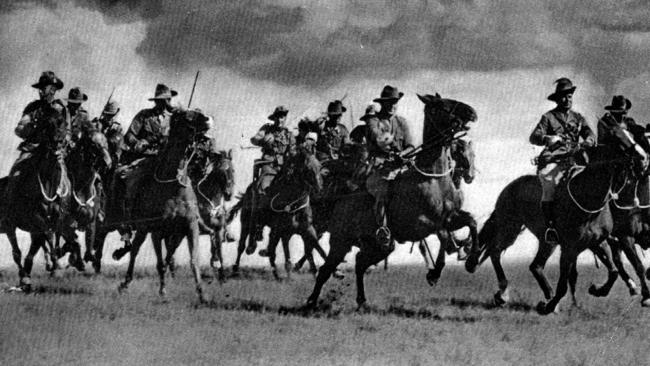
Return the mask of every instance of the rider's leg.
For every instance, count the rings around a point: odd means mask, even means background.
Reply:
[[[277,172],[270,163],[265,165],[261,166],[258,180],[257,185],[256,200],[254,210],[261,207],[265,207],[268,200],[267,191],[273,180]],[[255,241],[263,241],[263,230],[264,226],[256,223],[254,233]]]
[[[562,176],[562,169],[557,163],[550,163],[538,172],[542,188],[541,208],[546,227],[545,236],[545,241],[552,244],[557,244],[559,241],[559,236],[556,229],[555,222],[555,209],[554,198],[555,188]]]
[[[0,217],[4,217],[9,211],[13,204],[17,190],[21,185],[22,178],[28,161],[32,154],[28,152],[21,152],[20,156],[13,165],[7,178],[7,184],[2,196],[2,201],[0,201]]]

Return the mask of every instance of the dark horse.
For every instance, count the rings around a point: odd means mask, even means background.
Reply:
[[[285,268],[288,275],[291,270],[291,262],[289,248],[289,239],[295,234],[301,235],[306,247],[312,248],[319,247],[317,234],[312,221],[312,212],[310,202],[310,197],[319,193],[322,188],[321,165],[312,152],[305,148],[299,147],[297,153],[287,159],[279,174],[273,181],[267,192],[270,201],[255,213],[258,218],[258,224],[271,227],[268,249],[269,260],[275,277],[279,278],[275,262],[275,248],[281,239],[285,256]],[[233,218],[237,211],[241,209],[241,233],[239,242],[237,259],[232,272],[238,272],[241,256],[245,248],[246,238],[252,235],[248,218],[252,213],[252,195],[253,185],[249,185],[242,199],[231,209],[229,222]]]
[[[209,127],[208,118],[197,110],[178,110],[172,115],[168,142],[165,147],[156,157],[147,159],[141,168],[146,176],[138,188],[139,195],[134,195],[133,202],[126,203],[132,208],[132,217],[127,221],[115,197],[111,197],[106,222],[96,235],[97,248],[101,248],[107,233],[127,223],[143,236],[152,231],[152,239],[157,259],[160,283],[160,295],[166,293],[162,252],[162,239],[176,234],[187,238],[190,251],[190,264],[194,277],[197,291],[200,301],[206,301],[198,266],[199,212],[197,200],[187,168],[198,148],[197,140]],[[135,261],[140,246],[145,239],[133,241],[129,264],[125,280],[120,286],[121,291],[126,289],[132,280]]]
[[[542,314],[552,313],[561,299],[567,293],[567,284],[574,288],[577,278],[576,260],[579,254],[586,249],[592,249],[596,254],[610,248],[599,245],[612,233],[614,226],[609,202],[613,196],[613,192],[620,190],[627,181],[623,182],[618,181],[630,171],[632,159],[627,152],[633,143],[627,136],[619,135],[619,146],[597,146],[588,151],[589,163],[580,173],[571,175],[557,190],[556,197],[557,228],[561,240],[560,275],[555,296],[542,271],[547,260],[555,248],[544,241],[545,225],[539,202],[541,195],[541,186],[536,176],[529,175],[518,178],[506,186],[499,196],[494,210],[479,233],[479,240],[482,246],[481,250],[471,253],[466,263],[467,270],[473,272],[478,264],[488,257],[491,258],[499,283],[499,290],[494,297],[498,305],[507,302],[507,280],[500,261],[501,253],[512,244],[524,228],[528,228],[540,241],[540,248],[530,268],[543,291],[548,303],[540,303],[537,310]],[[590,292],[597,294],[611,287],[617,277],[609,276],[607,283],[600,287],[592,286]]]
[[[190,176],[192,180],[194,189],[197,195],[199,211],[201,216],[200,226],[201,234],[210,236],[211,244],[211,265],[217,278],[221,281],[225,280],[223,265],[222,244],[225,239],[226,223],[226,212],[223,201],[230,201],[233,192],[235,171],[232,161],[232,151],[222,151],[215,156],[210,156],[194,165],[195,169],[190,169]],[[175,264],[173,256],[183,237],[178,235],[174,236],[165,240],[167,252],[165,262],[173,277],[175,269]]]
[[[31,283],[30,276],[33,264],[33,258],[41,247],[45,250],[46,262],[51,261],[47,266],[51,271],[57,269],[58,263],[54,248],[57,234],[63,236],[66,241],[77,248],[76,235],[69,219],[69,213],[71,197],[70,184],[62,158],[55,153],[57,148],[47,143],[42,143],[34,153],[31,162],[32,169],[24,169],[25,175],[11,202],[20,202],[5,213],[2,223],[2,230],[7,236],[12,247],[13,258],[18,266],[21,288],[27,291],[31,290]],[[31,245],[22,265],[20,264],[21,254],[16,236],[16,228],[30,233]],[[5,188],[7,178],[3,178],[1,186]]]
[[[426,276],[427,283],[432,286],[436,284],[440,277],[445,264],[446,254],[462,249],[456,245],[464,246],[464,243],[457,243],[451,232],[467,227],[469,228],[469,241],[473,241],[477,236],[477,223],[473,217],[469,212],[462,210],[458,210],[458,212],[450,218],[444,229],[439,230],[437,234],[440,243],[440,247],[435,262],[428,245],[424,239],[419,243],[419,249],[429,269]],[[454,170],[451,174],[452,180],[456,188],[460,190],[462,180],[467,184],[472,183],[476,175],[476,170],[474,162],[475,156],[471,140],[458,139],[452,142],[450,152],[455,164]],[[462,189],[460,193],[462,196]]]
[[[457,214],[460,208],[461,194],[455,186],[450,173],[452,168],[448,152],[449,144],[465,124],[477,118],[475,110],[466,104],[454,100],[444,99],[437,95],[418,96],[424,103],[425,123],[423,137],[424,144],[417,151],[415,160],[410,160],[411,167],[392,182],[391,199],[387,206],[388,222],[393,238],[399,242],[411,241],[417,242],[445,228],[450,218]],[[324,265],[320,268],[313,291],[307,302],[307,307],[314,307],[324,284],[354,245],[360,246],[360,250],[356,257],[357,301],[360,308],[365,305],[364,275],[367,269],[387,257],[393,249],[382,249],[375,241],[376,222],[373,208],[374,200],[370,193],[352,195],[339,199],[332,210],[328,226],[330,233],[330,250]]]
[[[66,165],[69,173],[71,184],[72,200],[71,214],[78,229],[85,231],[85,241],[86,251],[84,257],[84,261],[92,261],[95,270],[98,274],[100,270],[101,253],[97,256],[94,250],[95,237],[99,218],[99,213],[103,204],[102,200],[104,196],[102,192],[103,188],[101,173],[105,172],[113,163],[108,152],[108,145],[105,137],[99,130],[89,129],[83,133],[66,158]],[[71,247],[71,256],[79,256],[78,251]],[[63,247],[70,247],[68,243]]]

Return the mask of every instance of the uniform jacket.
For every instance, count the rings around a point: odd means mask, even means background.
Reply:
[[[349,133],[347,128],[342,124],[338,123],[335,127],[328,127],[326,122],[321,129],[316,146],[317,158],[321,161],[333,159],[334,160],[338,159],[342,147],[346,144],[350,143]]]
[[[387,152],[381,149],[377,143],[377,138],[386,133],[392,134],[394,138],[393,142],[389,148],[391,151],[398,152],[402,151],[408,147],[413,147],[413,141],[406,121],[403,117],[395,115],[389,116],[380,112],[375,116],[368,118],[367,123],[367,138],[368,148],[370,156],[387,156]]]
[[[614,131],[617,129],[622,128],[626,129],[633,133],[636,136],[635,132],[644,128],[640,127],[642,126],[637,125],[633,118],[625,116],[622,117],[622,124],[619,124],[610,113],[606,113],[598,120],[598,144],[611,144],[613,143],[612,139],[614,135]]]
[[[141,110],[134,118],[124,137],[125,144],[132,150],[140,140],[145,140],[151,144],[153,148],[160,148],[166,141],[169,131],[170,121],[172,113],[164,109],[161,111],[152,108]]]
[[[75,142],[79,138],[84,131],[91,127],[91,123],[88,112],[82,107],[79,107],[73,117],[73,115],[68,108],[68,112],[70,115],[70,125],[72,137]]]
[[[562,136],[566,142],[577,144],[582,139],[585,144],[591,145],[595,144],[595,137],[593,132],[582,115],[570,109],[566,114],[556,108],[542,115],[541,119],[532,132],[529,139],[532,144],[540,146],[545,146],[545,136]],[[544,166],[547,162],[562,160],[567,157],[570,147],[561,143],[551,148],[545,147],[539,157],[540,166]]]
[[[27,105],[23,112],[23,115],[15,129],[15,134],[23,140],[18,147],[19,151],[28,152],[32,152],[38,148],[41,144],[47,144],[56,149],[62,148],[69,136],[70,131],[69,124],[69,116],[66,108],[60,100],[55,100],[50,103],[40,100],[35,100]]]
[[[281,165],[283,164],[285,154],[291,152],[295,147],[295,137],[289,129],[285,127],[279,127],[272,123],[267,123],[261,127],[257,134],[251,139],[251,143],[262,148],[263,159],[272,160]],[[273,138],[266,142],[265,139],[272,136]]]

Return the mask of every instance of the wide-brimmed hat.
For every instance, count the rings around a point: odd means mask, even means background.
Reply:
[[[362,121],[366,121],[368,118],[376,116],[377,110],[374,104],[371,104],[366,107],[365,114],[359,119]]]
[[[63,88],[64,84],[52,71],[44,71],[39,78],[38,82],[32,85],[33,88],[41,89],[45,86],[49,85],[53,85],[59,90]]]
[[[340,100],[336,100],[334,101],[329,103],[327,110],[327,114],[330,115],[339,115],[343,114],[347,110]]]
[[[274,120],[278,117],[286,116],[288,114],[288,110],[283,106],[279,106],[275,108],[274,112],[270,115],[268,117],[269,120]]]
[[[608,107],[607,105],[604,109],[614,112],[620,112],[624,113],[628,111],[631,107],[632,105],[630,100],[626,98],[622,95],[617,95],[613,96],[612,101]]]
[[[573,85],[570,79],[563,77],[555,81],[556,85],[556,89],[554,93],[550,94],[547,98],[548,100],[555,101],[559,97],[563,95],[574,93],[577,87]]]
[[[154,97],[148,99],[151,101],[158,99],[170,99],[178,94],[175,90],[171,90],[170,88],[163,84],[158,84],[156,87]]]
[[[386,85],[383,89],[380,95],[380,97],[373,100],[375,102],[387,101],[391,100],[396,101],[403,97],[404,93],[398,91],[398,89],[389,85]]]
[[[66,98],[65,100],[69,103],[71,103],[80,104],[88,100],[88,96],[82,92],[80,88],[79,87],[75,87],[70,89],[67,100]]]
[[[114,115],[118,113],[120,109],[119,105],[116,101],[112,100],[109,100],[104,107],[103,111],[101,112],[104,114],[110,115]]]

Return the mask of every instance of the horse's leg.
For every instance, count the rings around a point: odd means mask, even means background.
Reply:
[[[118,289],[121,291],[128,289],[128,287],[133,278],[134,267],[137,255],[141,246],[145,240],[148,232],[137,230],[135,236],[131,244],[130,249],[130,256],[127,271],[124,282],[121,283]]]
[[[545,300],[550,300],[553,295],[553,290],[544,272],[545,265],[550,257],[556,249],[557,245],[552,245],[543,240],[540,240],[538,250],[534,258],[529,267],[529,269],[543,292]]]
[[[197,220],[195,219],[188,223],[187,234],[187,239],[190,256],[190,266],[194,276],[197,294],[201,303],[204,303],[208,300],[204,292],[200,271],[199,264],[199,229]]]
[[[498,306],[502,306],[506,304],[509,300],[508,285],[508,281],[507,279],[501,263],[501,251],[495,249],[490,255],[491,263],[492,261],[493,268],[497,277],[499,289],[494,296],[494,303]]]
[[[39,249],[45,245],[45,236],[42,234],[30,233],[31,241],[29,249],[24,260],[23,269],[23,275],[20,279],[20,286],[22,290],[26,292],[30,292],[32,288],[31,277],[31,273],[33,266],[33,260],[34,256],[38,253]]]
[[[12,256],[15,263],[17,267],[18,271],[19,278],[22,278],[24,275],[24,271],[22,261],[22,254],[18,242],[15,231],[15,229],[11,229],[7,230],[6,235],[10,243],[12,250]]]
[[[225,280],[225,275],[223,267],[223,262],[222,247],[223,241],[225,228],[226,227],[222,226],[210,235],[211,249],[211,259],[210,263],[214,273],[214,275],[218,280],[222,284]]]
[[[286,274],[289,280],[291,276],[292,264],[290,249],[290,240],[293,233],[289,232],[285,232],[281,239],[282,243],[283,250],[284,256],[284,266]]]
[[[346,255],[350,250],[352,246],[350,242],[333,233],[330,239],[330,250],[325,260],[325,262],[319,269],[313,291],[307,300],[306,307],[311,308],[315,308],[317,304],[317,301],[323,286],[338,266],[344,259]]]
[[[392,250],[381,250],[375,244],[373,239],[371,241],[362,246],[362,248],[357,254],[356,258],[355,271],[357,287],[357,304],[359,309],[363,309],[366,304],[365,288],[364,283],[364,278],[366,271],[369,267],[378,263],[388,257]]]
[[[635,296],[639,294],[639,291],[637,286],[625,269],[622,261],[621,256],[622,250],[619,243],[613,243],[613,241],[609,241],[612,252],[612,260],[619,272],[620,277],[624,281],[628,288],[631,296]]]
[[[452,245],[449,239],[450,232],[444,230],[440,230],[436,233],[439,240],[439,249],[438,253],[433,269],[429,270],[426,277],[427,283],[431,286],[435,286],[440,278],[442,270],[445,267],[446,251],[447,246]],[[429,246],[425,242],[425,246]]]
[[[101,271],[101,262],[103,255],[103,249],[105,242],[106,237],[108,233],[106,230],[101,229],[96,232],[95,237],[95,241],[93,245],[95,251],[93,261],[93,268],[98,275]]]
[[[154,250],[156,257],[157,265],[156,265],[159,276],[159,281],[160,283],[159,288],[159,292],[160,296],[166,296],[165,279],[165,268],[166,266],[163,260],[162,245],[162,233],[157,231],[151,232],[151,238]]]
[[[240,219],[241,224],[239,241],[238,244],[237,255],[235,263],[232,268],[233,275],[239,275],[240,264],[241,258],[246,248],[246,243],[247,237],[251,235],[248,217],[245,215],[246,211],[242,208],[242,214],[240,215],[241,221]]]
[[[607,241],[604,241],[594,246],[590,249],[600,260],[606,267],[608,271],[608,278],[604,284],[600,285],[591,284],[588,291],[592,296],[603,297],[608,295],[616,281],[618,277],[618,271],[613,260],[611,248],[607,243]],[[571,276],[569,284],[571,285]]]
[[[324,251],[318,242],[318,236],[316,231],[312,224],[309,222],[301,233],[301,236],[305,245],[305,256],[306,256],[310,266],[310,271],[312,275],[316,276],[317,270],[313,255],[314,248],[321,256],[325,256]]]
[[[174,257],[175,253],[183,239],[183,236],[179,234],[173,234],[165,239],[165,243],[166,253],[165,260],[164,262],[166,267],[168,267],[170,272],[171,277],[174,278],[176,271],[176,263]]]
[[[96,220],[93,219],[86,227],[85,236],[85,253],[83,258],[85,262],[93,262],[96,254],[94,244],[95,244],[96,228],[97,227]]]
[[[623,239],[621,239],[621,245],[624,252],[629,261],[632,265],[639,279],[641,287],[641,292],[642,298],[641,302],[642,306],[646,307],[650,306],[650,292],[645,278],[644,277],[645,268],[636,251],[634,240],[634,238],[630,237],[626,237]]]
[[[267,248],[267,252],[269,261],[272,271],[273,275],[276,280],[280,280],[281,279],[277,270],[277,267],[275,262],[276,258],[276,249],[278,244],[281,239],[281,235],[278,233],[279,229],[272,227],[269,237],[269,240]]]
[[[551,300],[546,303],[540,302],[537,307],[538,312],[543,315],[549,314],[555,311],[557,306],[561,299],[565,296],[568,289],[568,279],[573,268],[572,267],[576,266],[578,251],[567,244],[561,251],[560,258],[560,274],[557,285],[555,296]]]

